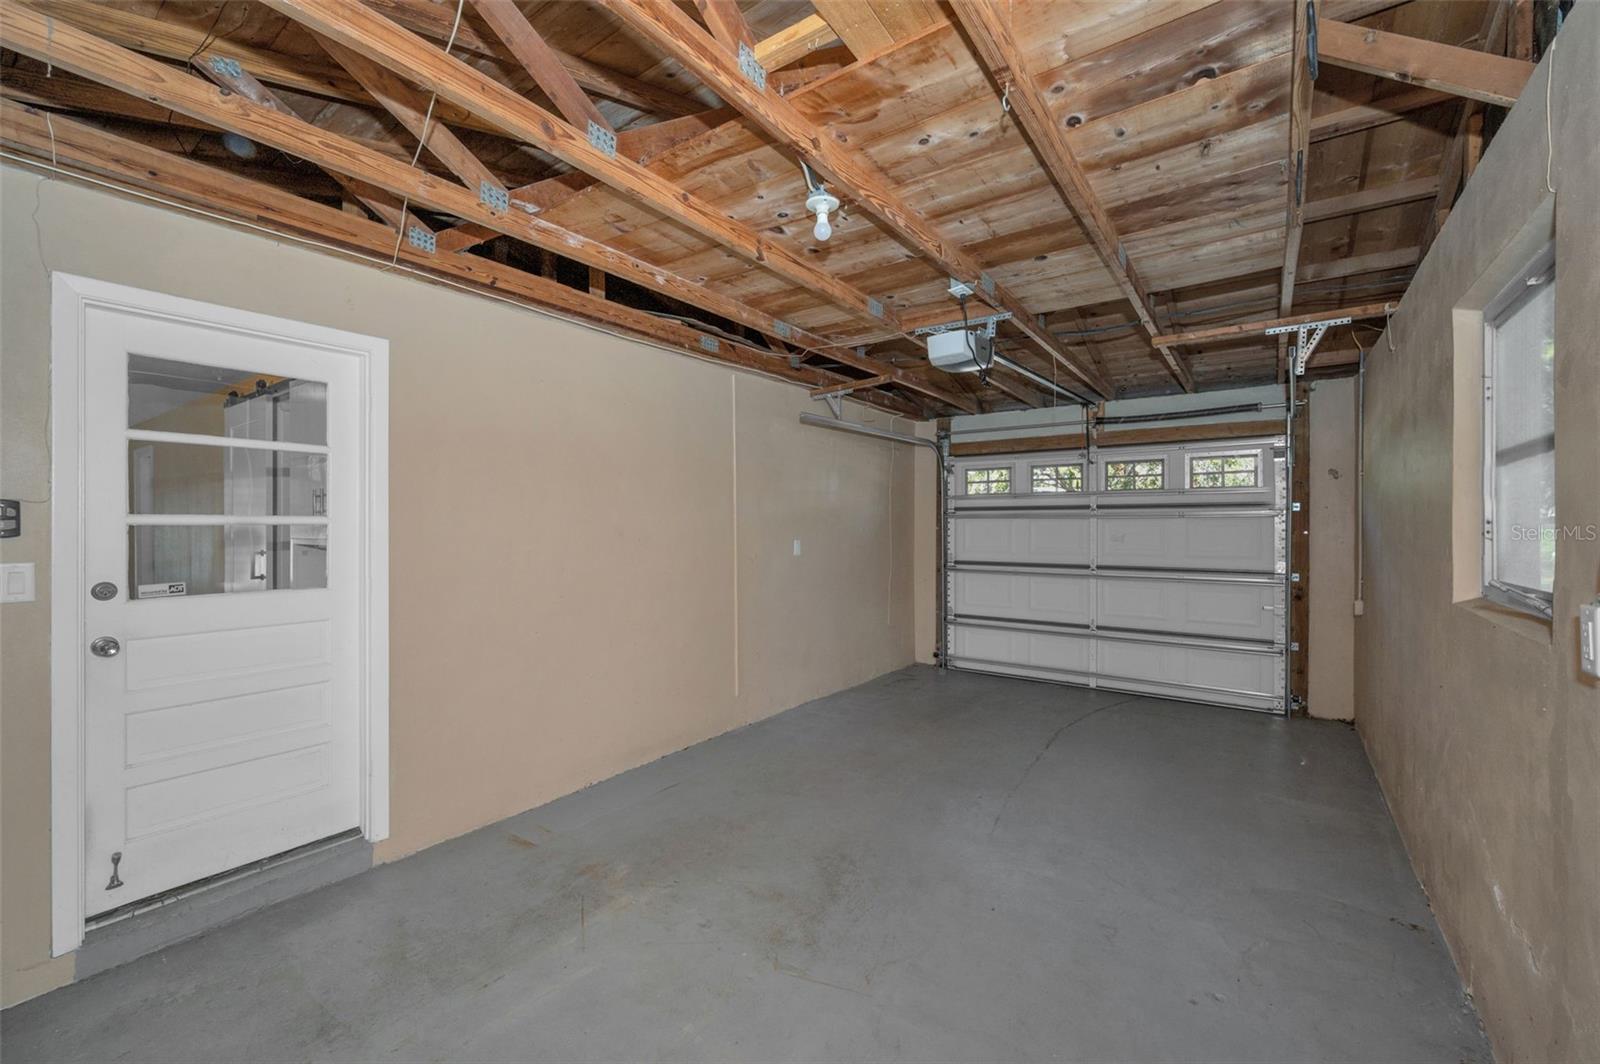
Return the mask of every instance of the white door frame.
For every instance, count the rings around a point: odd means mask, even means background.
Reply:
[[[365,838],[377,843],[389,834],[388,472],[388,340],[161,294],[60,272],[52,274],[51,435],[51,692],[52,956],[74,951],[83,941],[87,911],[83,895],[84,829],[84,588],[83,485],[84,481],[85,317],[91,306],[260,337],[284,339],[358,361],[361,384],[360,466],[362,483],[358,623],[360,634],[361,829]]]

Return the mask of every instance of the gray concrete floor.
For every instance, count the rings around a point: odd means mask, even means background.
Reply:
[[[1259,1060],[1490,1061],[1490,1055],[1353,730],[1347,727],[915,667],[806,705],[419,854],[252,915],[221,929],[7,1011],[2,1022],[6,1064],[46,1060]]]

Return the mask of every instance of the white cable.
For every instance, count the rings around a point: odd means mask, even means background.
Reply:
[[[1546,114],[1547,150],[1546,184],[1547,192],[1551,194],[1555,193],[1552,181],[1553,153],[1552,100],[1552,89],[1555,69],[1554,60],[1556,42],[1553,38],[1548,49],[1548,66],[1546,82]]]
[[[411,164],[415,168],[426,143],[430,130],[430,126],[439,93],[435,90],[430,97],[430,101],[425,113],[418,145],[414,154]],[[444,52],[447,58],[451,51],[458,32],[466,0],[458,0],[458,6],[452,27]]]

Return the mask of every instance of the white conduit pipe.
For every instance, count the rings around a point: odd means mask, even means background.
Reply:
[[[937,465],[936,497],[938,514],[937,527],[936,601],[935,650],[937,661],[942,669],[946,663],[944,619],[945,613],[943,568],[945,557],[945,521],[946,461],[939,444],[934,440],[810,413],[801,413],[798,418],[802,424],[842,431],[900,443],[927,447],[933,452]]]

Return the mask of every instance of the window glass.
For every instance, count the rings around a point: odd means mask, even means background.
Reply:
[[[1106,491],[1158,491],[1164,489],[1164,476],[1165,464],[1163,459],[1106,462]]]
[[[129,585],[132,599],[146,599],[284,589],[326,588],[327,584],[327,525],[220,524],[216,525],[136,525],[129,528]]]
[[[1489,588],[1532,594],[1539,612],[1546,612],[1553,587],[1557,536],[1554,485],[1555,462],[1554,411],[1555,290],[1553,261],[1546,258],[1521,275],[1505,305],[1489,317],[1486,340],[1487,385],[1485,403],[1486,568]]]
[[[328,455],[254,448],[180,444],[157,441],[129,441],[129,512],[133,514],[164,514],[282,516],[327,516]]]
[[[1190,460],[1190,488],[1209,489],[1259,486],[1258,453],[1237,455],[1194,456]]]
[[[967,495],[985,495],[1008,494],[1010,490],[1010,477],[1011,471],[1008,466],[982,469],[968,469],[965,474],[965,487]]]
[[[327,444],[325,383],[195,364],[143,355],[129,355],[129,429],[176,432],[317,445]]]
[[[1031,467],[1031,490],[1035,493],[1056,493],[1079,492],[1083,491],[1083,468],[1080,463],[1035,466]]]

